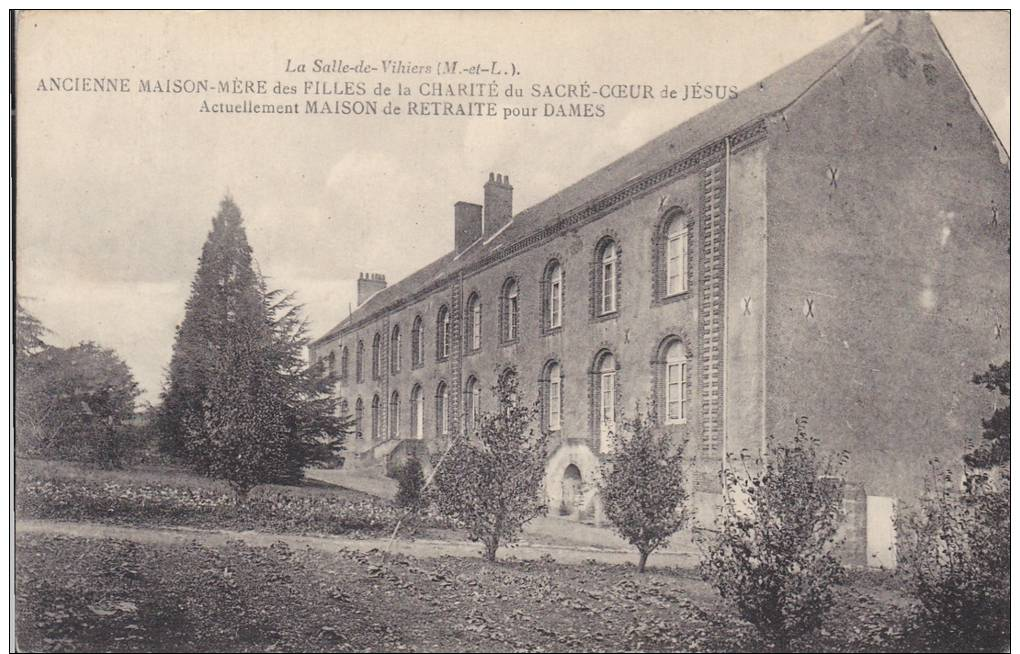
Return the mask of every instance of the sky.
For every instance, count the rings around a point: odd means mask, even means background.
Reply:
[[[360,79],[355,75],[286,73],[287,62],[342,59],[352,64],[390,59],[427,63],[455,59],[463,66],[495,60],[516,64],[522,83],[571,83],[714,84],[744,88],[863,22],[863,12],[479,13],[151,12],[28,12],[17,27],[17,130],[16,285],[27,307],[50,331],[48,342],[64,347],[88,339],[115,350],[129,364],[148,401],[156,401],[201,249],[221,198],[229,194],[241,208],[257,263],[271,286],[296,291],[315,337],[347,315],[359,272],[384,273],[391,284],[453,249],[453,203],[481,201],[482,185],[491,170],[512,176],[515,212],[533,205],[716,102],[612,101],[598,119],[370,118],[312,115],[214,115],[197,111],[202,95],[38,91],[39,80],[54,77],[170,78],[285,81]],[[1009,146],[1009,14],[936,11],[934,21],[1007,150]],[[370,83],[399,79],[375,74]]]

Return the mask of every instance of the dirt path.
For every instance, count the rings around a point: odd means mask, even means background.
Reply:
[[[221,546],[231,540],[242,540],[252,545],[267,546],[282,541],[294,548],[307,547],[324,551],[352,550],[366,552],[385,549],[388,543],[386,538],[355,539],[338,536],[307,536],[250,531],[245,532],[183,528],[128,527],[84,522],[68,522],[32,519],[19,519],[16,524],[16,534],[43,533],[95,539],[107,538],[128,540],[142,543],[179,544],[197,542],[210,547]],[[530,560],[548,556],[561,563],[583,563],[590,560],[613,564],[630,564],[636,561],[636,552],[613,549],[548,545],[521,544],[510,548],[500,549],[500,557]],[[391,552],[426,558],[449,556],[478,558],[481,550],[480,545],[466,541],[418,539],[411,540],[397,539],[393,545]],[[691,567],[697,564],[697,555],[692,552],[669,551],[655,554],[649,559],[649,567],[674,566]]]

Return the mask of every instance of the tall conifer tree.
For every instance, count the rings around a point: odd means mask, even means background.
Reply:
[[[165,449],[186,459],[201,473],[227,480],[242,499],[258,483],[300,480],[304,466],[324,461],[341,450],[347,421],[335,416],[336,403],[330,394],[332,381],[320,365],[306,366],[301,356],[307,341],[304,324],[290,295],[267,291],[264,280],[257,274],[239,208],[228,198],[223,200],[203,249],[177,336],[157,420]]]

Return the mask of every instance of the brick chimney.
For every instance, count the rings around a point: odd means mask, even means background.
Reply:
[[[357,283],[357,302],[358,306],[362,305],[368,298],[387,286],[385,275],[376,273],[360,273]]]
[[[458,202],[454,205],[455,233],[455,250],[458,255],[481,237],[483,229],[483,209],[481,205],[465,202]]]
[[[487,239],[497,232],[509,222],[512,216],[512,188],[509,177],[501,174],[490,173],[489,179],[484,186],[484,201],[483,234]]]

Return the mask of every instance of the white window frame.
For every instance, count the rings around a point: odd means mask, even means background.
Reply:
[[[506,311],[506,341],[514,341],[517,337],[519,314],[519,287],[515,280],[509,286],[506,299],[507,304]]]
[[[424,438],[424,393],[419,385],[412,392],[411,400],[413,425],[412,423],[412,437],[419,440]]]
[[[615,358],[611,355],[606,355],[601,363],[599,376],[598,415],[600,442],[600,451],[604,453],[610,451],[611,447],[609,436],[616,428],[616,407],[615,403],[616,383],[616,369]]]
[[[473,350],[478,350],[481,346],[481,303],[477,296],[474,296],[471,308],[472,329],[471,338],[471,346]]]
[[[616,246],[615,242],[609,242],[603,249],[601,265],[601,303],[600,301],[601,314],[605,315],[616,311],[616,269],[617,261]]]
[[[549,403],[548,416],[548,427],[550,431],[558,431],[561,429],[562,411],[562,371],[558,363],[552,363],[549,369],[549,388],[548,399]]]
[[[554,329],[562,326],[562,267],[558,264],[556,264],[550,276],[549,287],[549,327]]]
[[[447,435],[449,432],[449,424],[448,420],[449,408],[449,390],[447,385],[443,383],[438,394],[437,413],[436,419],[438,428],[437,431],[442,435]]]
[[[674,225],[678,222],[678,218],[671,226],[667,241],[665,254],[666,262],[666,296],[668,297],[687,292],[688,288],[687,271],[688,230],[685,226],[674,231]],[[674,244],[677,250],[674,256]]]

